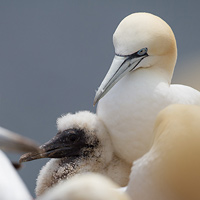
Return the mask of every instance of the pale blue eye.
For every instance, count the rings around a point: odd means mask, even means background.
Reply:
[[[140,56],[141,56],[145,55],[147,53],[148,49],[149,48],[143,48],[136,53]]]

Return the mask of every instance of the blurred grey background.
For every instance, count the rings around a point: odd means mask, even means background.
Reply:
[[[80,110],[89,110],[95,112],[96,108],[92,107],[95,90],[99,86],[111,63],[114,55],[114,51],[112,41],[112,35],[120,21],[126,16],[134,12],[143,11],[152,13],[161,17],[170,25],[174,32],[177,40],[178,50],[178,60],[173,79],[173,83],[180,83],[189,85],[200,90],[200,49],[200,15],[199,11],[200,5],[200,1],[196,0],[187,1],[185,0],[180,1],[168,0],[169,1],[151,0],[136,1],[132,0],[110,1],[103,0],[99,1],[90,0],[77,1],[73,0],[69,1],[57,0],[20,0],[16,1],[8,0],[0,0],[0,125],[4,127],[29,137],[37,141],[41,144],[47,141],[56,134],[56,119],[62,114],[69,112],[74,112]],[[35,181],[40,168],[48,161],[44,159],[25,163],[19,173],[30,191],[34,196]],[[9,155],[12,160],[19,160],[19,155]]]

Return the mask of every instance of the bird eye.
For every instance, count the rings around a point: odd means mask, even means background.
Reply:
[[[137,52],[138,57],[139,56],[142,56],[146,54],[148,50],[148,48],[143,48]]]
[[[69,139],[71,142],[75,142],[78,138],[76,134],[71,134],[69,135]]]

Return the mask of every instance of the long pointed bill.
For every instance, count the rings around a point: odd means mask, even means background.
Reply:
[[[20,163],[34,160],[44,158],[55,158],[72,157],[79,156],[80,150],[80,149],[86,145],[84,137],[79,139],[77,142],[74,142],[69,139],[70,132],[70,130],[68,135],[66,132],[61,132],[57,134],[57,135],[47,142],[39,147],[40,148],[40,152],[33,152],[27,153],[21,156],[19,163],[20,161]]]
[[[120,56],[116,55],[114,58],[110,68],[103,81],[97,91],[94,100],[94,105],[113,87],[118,81],[130,71],[134,69],[141,61],[144,57],[138,57],[134,58],[127,56]]]
[[[0,149],[2,149],[8,151],[19,152],[23,152],[38,151],[39,149],[36,143],[29,139],[19,135],[4,128],[0,127]]]

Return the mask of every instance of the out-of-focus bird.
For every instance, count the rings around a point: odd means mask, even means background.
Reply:
[[[57,185],[48,191],[43,195],[36,200],[130,200],[130,198],[124,193],[122,193],[117,190],[118,186],[113,182],[107,178],[99,174],[95,174],[87,173],[88,174],[77,175],[68,181],[66,181]]]
[[[157,199],[168,200],[200,200],[200,192],[199,188],[200,184],[200,107],[192,105],[171,105],[160,112],[156,120],[154,131],[155,138],[152,146],[149,152],[144,155],[143,157],[136,161],[134,163],[130,177],[130,180],[127,188],[127,192],[133,200],[153,200]]]
[[[10,161],[2,151],[0,150],[0,199],[3,200],[32,200],[32,198],[25,185],[21,179],[12,165]],[[0,149],[11,151],[14,152],[21,152],[34,151],[39,150],[36,143],[29,139],[21,136],[15,133],[1,127],[0,128]]]
[[[20,135],[2,127],[0,127],[0,149],[7,151],[19,152],[23,152],[36,151],[38,150],[38,145],[34,142],[31,140]]]

